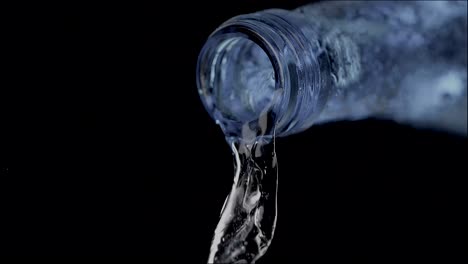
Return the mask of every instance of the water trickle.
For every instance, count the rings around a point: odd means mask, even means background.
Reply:
[[[277,208],[277,190],[278,174],[275,147],[275,137],[259,136],[253,136],[255,131],[250,130],[248,124],[245,124],[242,130],[242,136],[238,138],[226,138],[233,151],[235,172],[232,188],[222,208],[220,219],[215,231],[210,251],[208,263],[253,263],[264,255],[270,244],[273,237],[276,224]],[[260,118],[261,128],[266,124],[266,118]]]

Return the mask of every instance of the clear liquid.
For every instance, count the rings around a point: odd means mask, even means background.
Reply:
[[[276,224],[277,208],[277,190],[278,174],[275,147],[275,137],[258,136],[245,124],[242,131],[242,136],[238,138],[227,138],[228,142],[231,146],[235,162],[235,174],[231,191],[225,202],[221,212],[221,216],[213,237],[208,263],[253,263],[265,254],[272,240]],[[265,118],[258,122],[266,125]]]

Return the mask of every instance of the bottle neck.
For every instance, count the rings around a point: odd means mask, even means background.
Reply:
[[[323,107],[330,90],[331,80],[329,72],[330,63],[318,40],[311,41],[310,31],[306,37],[299,26],[307,22],[285,10],[268,10],[260,12],[234,17],[223,24],[210,35],[199,56],[197,68],[197,83],[200,95],[206,109],[221,127],[228,137],[240,137],[246,124],[259,135],[274,135],[283,136],[296,133],[306,128],[306,121],[318,114]],[[261,120],[268,120],[266,124]]]

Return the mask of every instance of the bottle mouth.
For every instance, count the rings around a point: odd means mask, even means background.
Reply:
[[[308,32],[306,38],[300,26],[309,23],[303,18],[294,15],[288,11],[276,9],[235,17],[225,22],[210,35],[199,56],[197,67],[197,85],[202,102],[211,116],[221,127],[227,136],[240,136],[247,123],[252,131],[259,131],[261,135],[272,135],[285,136],[306,129],[320,112],[327,96],[330,79],[326,74],[329,67],[328,57],[324,56],[324,50],[319,41],[313,37],[315,33]]]
[[[241,127],[245,124],[256,126],[260,117],[266,115],[273,115],[274,109],[278,104],[279,96],[284,79],[280,66],[279,56],[272,45],[273,41],[269,40],[264,28],[260,29],[255,24],[243,23],[232,23],[228,21],[215,31],[208,39],[199,56],[197,67],[197,82],[198,90],[205,108],[223,129],[226,133],[239,134]]]

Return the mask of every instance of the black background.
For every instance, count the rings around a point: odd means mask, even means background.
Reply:
[[[56,6],[20,6],[5,17],[9,48],[3,51],[9,56],[1,95],[0,180],[1,196],[0,254],[6,255],[146,256],[158,263],[206,263],[210,242],[224,200],[230,189],[233,172],[230,150],[221,132],[205,111],[196,92],[195,71],[197,55],[210,32],[231,16],[274,7],[291,9],[309,1],[204,1],[140,4],[120,3]],[[421,261],[440,257],[444,259],[466,256],[467,241],[466,192],[466,138],[407,127],[384,121],[367,120],[358,122],[342,122],[314,127],[303,133],[276,140],[279,165],[279,215],[276,235],[269,250],[259,263],[323,263],[343,260],[347,263],[376,263],[385,259]]]

